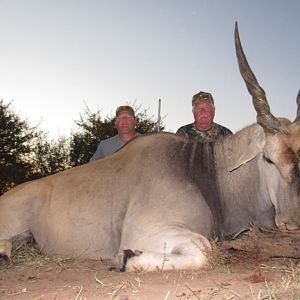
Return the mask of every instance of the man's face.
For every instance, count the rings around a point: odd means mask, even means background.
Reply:
[[[200,101],[193,104],[193,113],[196,125],[196,127],[200,130],[205,130],[203,131],[210,129],[213,123],[214,116],[215,112],[214,106],[210,103],[206,101]]]
[[[115,121],[115,126],[117,129],[118,133],[123,133],[123,134],[127,133],[131,133],[135,132],[136,122],[136,120],[128,111],[124,110],[119,113],[118,116]]]

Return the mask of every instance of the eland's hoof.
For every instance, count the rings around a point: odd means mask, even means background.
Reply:
[[[108,268],[109,271],[116,272],[125,272],[126,268],[126,266],[127,260],[135,256],[138,256],[142,254],[142,251],[137,250],[133,251],[130,249],[126,249],[121,252],[123,253],[119,255],[118,259],[118,263],[119,267],[112,267]]]
[[[5,253],[1,253],[3,254],[0,254],[0,266],[3,266],[7,264],[9,260],[8,254],[7,256]]]

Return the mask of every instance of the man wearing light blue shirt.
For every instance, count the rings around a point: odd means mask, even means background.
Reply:
[[[130,106],[127,105],[118,107],[116,111],[116,115],[115,126],[118,132],[118,134],[110,138],[101,141],[96,151],[90,160],[90,162],[100,159],[112,154],[118,150],[129,141],[139,135],[140,135],[136,130],[137,121],[135,115],[133,108]]]

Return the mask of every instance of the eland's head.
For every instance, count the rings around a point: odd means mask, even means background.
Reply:
[[[277,118],[271,112],[264,90],[259,84],[248,63],[242,48],[239,36],[238,27],[236,23],[235,30],[235,40],[236,52],[240,71],[249,92],[252,97],[254,107],[257,113],[257,123],[263,128],[264,138],[260,140],[260,150],[255,154],[259,156],[259,165],[262,182],[267,189],[268,195],[262,195],[270,198],[275,208],[275,222],[279,229],[286,230],[300,229],[300,131],[300,90],[297,97],[297,112],[296,119],[292,122],[284,118]],[[236,168],[255,157],[250,155],[239,162]]]

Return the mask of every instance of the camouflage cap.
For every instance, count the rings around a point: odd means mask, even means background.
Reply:
[[[116,110],[116,117],[119,117],[117,116],[121,113],[119,112],[126,111],[131,115],[134,117],[135,117],[135,113],[132,107],[128,105],[123,105],[125,106],[119,106]]]
[[[194,95],[192,99],[192,105],[194,105],[194,103],[202,101],[205,101],[211,103],[214,107],[214,100],[211,94],[206,92],[200,91],[200,92]]]

